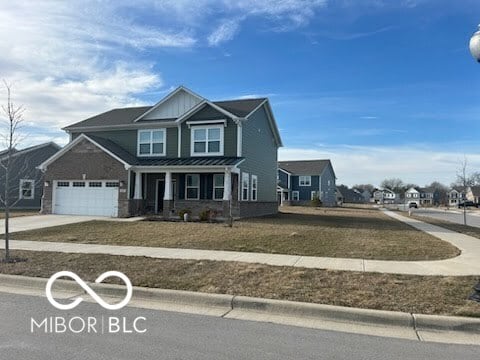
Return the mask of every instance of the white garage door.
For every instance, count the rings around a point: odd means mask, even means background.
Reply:
[[[118,199],[119,185],[118,181],[89,181],[77,180],[75,181],[55,181],[53,197],[54,203],[53,213],[58,214],[86,215],[97,216],[103,216],[116,217],[118,214]]]

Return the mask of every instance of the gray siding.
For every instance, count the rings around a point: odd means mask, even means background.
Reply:
[[[242,172],[246,172],[250,174],[250,182],[251,180],[251,175],[257,175],[258,179],[258,202],[277,202],[276,190],[277,180],[277,147],[269,124],[267,115],[263,106],[253,114],[242,126],[242,155],[246,160],[238,166]]]
[[[232,120],[216,110],[208,106],[207,106],[186,120],[189,121],[216,120],[223,119],[227,119],[227,125],[224,129],[224,156],[237,156],[237,125]],[[191,155],[190,149],[191,137],[191,132],[186,122],[183,122],[181,126],[181,135],[182,139],[181,148],[181,157],[190,157]]]
[[[328,206],[336,206],[336,195],[335,197],[336,181],[335,176],[332,166],[328,165],[321,175],[321,198],[323,205]]]
[[[110,131],[97,131],[89,133],[86,133],[87,137],[90,134],[98,137],[107,139],[113,142],[121,147],[130,153],[135,156],[137,155],[137,144],[138,134],[137,130],[114,130]],[[175,127],[171,128],[166,128],[166,138],[167,142],[166,147],[166,157],[173,158],[177,157],[178,153],[178,134],[177,136],[178,129]],[[71,135],[73,140],[82,133],[75,133]]]

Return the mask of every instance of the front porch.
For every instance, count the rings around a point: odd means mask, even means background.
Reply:
[[[188,210],[193,218],[199,217],[202,212],[209,211],[214,217],[222,219],[239,216],[238,191],[238,175],[227,169],[222,172],[218,170],[211,171],[196,169],[189,169],[163,170],[158,168],[145,171],[131,171],[130,182],[130,215],[156,215],[166,218],[178,218],[180,213]]]

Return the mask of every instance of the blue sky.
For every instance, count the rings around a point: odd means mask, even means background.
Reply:
[[[16,102],[26,106],[25,146],[51,139],[64,144],[67,139],[59,128],[114,107],[152,104],[181,83],[211,100],[253,96],[266,96],[270,98],[285,146],[280,151],[280,159],[331,158],[340,183],[352,184],[362,182],[378,184],[386,177],[396,177],[422,185],[437,179],[449,184],[454,179],[460,161],[466,154],[471,172],[480,170],[479,138],[480,130],[480,65],[474,62],[468,53],[468,41],[480,20],[480,2],[473,0],[446,1],[442,0],[328,0],[240,1],[182,0],[86,2],[22,1],[0,5],[0,52],[11,55],[0,59],[0,76],[12,83]]]

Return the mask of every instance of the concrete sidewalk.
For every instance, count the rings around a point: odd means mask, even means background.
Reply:
[[[465,235],[417,220],[405,217],[397,213],[389,211],[384,211],[386,215],[408,224],[415,228],[452,244],[461,250],[461,255],[452,259],[432,261],[390,261],[319,257],[243,252],[151,247],[102,245],[52,242],[25,241],[19,240],[11,241],[11,248],[19,250],[103,254],[129,256],[141,256],[166,259],[208,260],[221,261],[233,261],[281,266],[287,266],[322,269],[368,272],[376,272],[398,274],[451,276],[480,275],[480,239]]]

